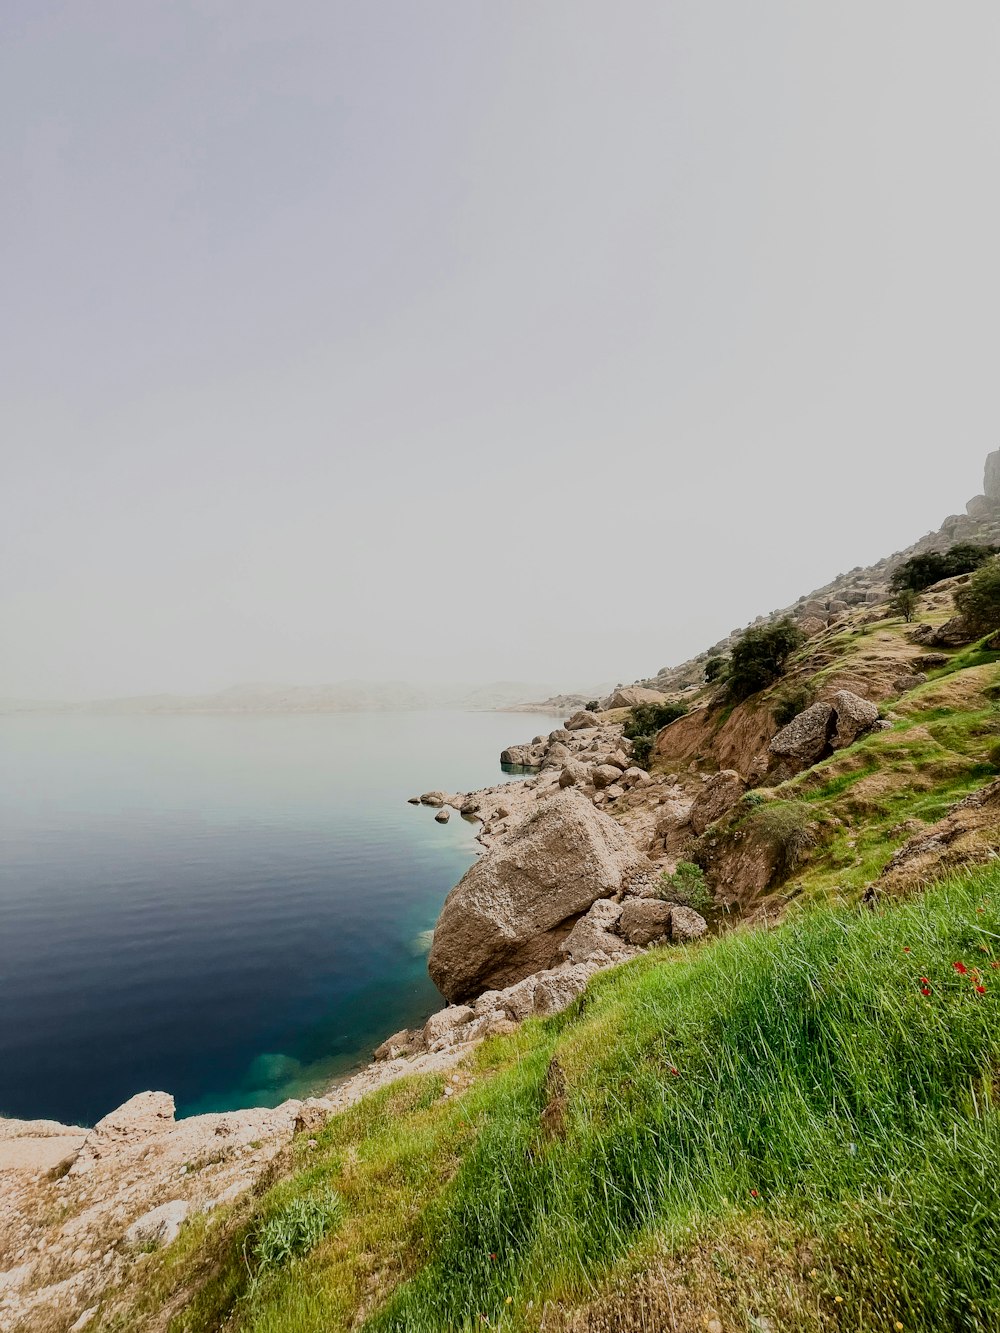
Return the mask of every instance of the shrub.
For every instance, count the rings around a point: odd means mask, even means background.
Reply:
[[[1000,626],[1000,561],[994,559],[985,564],[974,573],[968,584],[955,592],[954,601],[957,610],[973,632],[983,634]]]
[[[805,640],[805,636],[789,617],[772,624],[753,628],[745,632],[733,649],[728,676],[728,693],[734,701],[742,700],[771,684],[783,674],[789,657]]]
[[[342,1213],[341,1199],[332,1189],[324,1188],[314,1193],[295,1198],[265,1220],[248,1241],[250,1258],[247,1264],[253,1271],[252,1286],[254,1290],[268,1277],[292,1261],[305,1255],[339,1223]]]
[[[912,557],[897,569],[891,578],[891,587],[896,592],[907,588],[917,593],[943,579],[970,572],[980,567],[996,553],[996,547],[967,543],[953,545],[947,552],[928,552]]]
[[[623,727],[623,733],[626,738],[634,740],[638,737],[654,734],[665,726],[683,716],[687,710],[684,705],[673,702],[661,704],[656,703],[636,705],[631,709]]]
[[[703,869],[692,862],[680,861],[673,873],[664,872],[660,877],[655,890],[656,896],[663,900],[682,903],[698,910],[703,911],[710,907],[713,901],[707,886]]]
[[[812,703],[813,699],[811,691],[803,686],[787,689],[775,699],[772,711],[775,722],[780,726],[785,726]]]
[[[585,706],[586,710],[592,712],[597,712],[601,711],[601,706],[599,700],[592,700],[587,702]]]
[[[1000,743],[996,743],[989,750],[986,757],[989,764],[1000,771]]]
[[[775,879],[784,879],[794,871],[816,839],[809,811],[802,805],[790,803],[759,806],[743,824],[769,846],[775,856]]]
[[[633,706],[624,724],[623,735],[633,743],[632,759],[639,767],[647,768],[656,734],[662,728],[687,713],[686,705],[669,702],[662,704],[644,704]]]
[[[647,770],[652,750],[655,739],[655,733],[634,738],[632,745],[632,758],[636,766]]]
[[[725,680],[729,667],[729,658],[723,655],[716,655],[711,657],[706,661],[704,671],[704,678],[707,683],[713,683]]]
[[[911,622],[919,602],[919,595],[914,589],[907,587],[899,588],[892,598],[890,605],[892,610],[903,618],[906,623]]]

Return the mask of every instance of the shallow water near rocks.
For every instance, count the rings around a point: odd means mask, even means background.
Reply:
[[[158,1088],[174,1094],[181,1114],[265,1104],[313,1091],[366,1060],[374,1046],[393,1030],[419,1022],[442,1003],[425,970],[431,930],[446,893],[474,859],[476,825],[456,816],[441,826],[430,808],[408,806],[406,797],[427,789],[469,790],[503,780],[498,755],[503,746],[555,728],[560,719],[515,714],[379,713],[308,716],[8,716],[0,725],[0,1114],[89,1124],[138,1091]]]

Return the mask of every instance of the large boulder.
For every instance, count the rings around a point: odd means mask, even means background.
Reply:
[[[599,790],[617,782],[622,775],[622,771],[617,766],[603,763],[593,768],[590,773],[590,777],[594,786]]]
[[[593,713],[587,710],[579,710],[570,717],[564,724],[565,730],[572,731],[593,728],[600,726],[600,719]]]
[[[771,754],[782,760],[802,768],[808,767],[817,762],[829,749],[836,722],[833,706],[830,702],[818,702],[801,712],[779,731],[770,743],[769,749]]]
[[[707,932],[708,927],[706,920],[692,908],[682,905],[674,904],[671,909],[670,920],[670,932],[671,940],[675,943],[682,943],[698,939]]]
[[[739,802],[746,790],[746,783],[739,773],[733,770],[722,770],[711,777],[696,798],[691,808],[690,817],[691,827],[699,837],[708,826]]]
[[[504,843],[492,846],[467,872],[447,897],[436,927],[428,963],[431,976],[446,998],[459,1001],[489,988],[503,989],[557,961],[558,948],[576,920],[600,898],[610,897],[639,873],[651,867],[617,822],[597,810],[583,794],[570,787],[547,798],[528,817],[512,827]]]
[[[631,686],[617,689],[612,696],[608,705],[609,709],[624,708],[630,708],[641,704],[666,702],[666,696],[662,692],[639,686]]]
[[[858,737],[873,728],[879,717],[878,709],[876,705],[847,690],[841,690],[835,694],[832,701],[836,719],[836,723],[831,742],[833,749],[841,749],[853,744]]]
[[[590,778],[590,770],[584,763],[572,759],[564,765],[559,778],[559,786],[563,788],[586,785]]]

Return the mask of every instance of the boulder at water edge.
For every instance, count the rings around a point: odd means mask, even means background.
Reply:
[[[513,828],[504,844],[494,846],[474,864],[447,898],[435,930],[428,965],[433,981],[450,1000],[461,1000],[491,988],[502,989],[559,961],[558,947],[576,921],[597,899],[609,897],[650,865],[617,823],[599,811],[573,787],[547,798],[527,818]]]

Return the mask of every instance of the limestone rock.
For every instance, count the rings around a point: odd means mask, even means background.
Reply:
[[[793,720],[780,730],[770,743],[769,751],[780,759],[789,760],[801,767],[809,767],[820,759],[828,749],[836,722],[832,703],[818,702],[797,715]]]
[[[586,785],[590,777],[590,771],[586,765],[576,760],[572,760],[564,765],[559,778],[559,784],[561,788]]]
[[[373,1059],[378,1062],[393,1060],[410,1054],[417,1050],[422,1043],[422,1034],[418,1031],[404,1029],[389,1037],[377,1047],[373,1054]]]
[[[613,693],[608,705],[609,709],[628,708],[647,703],[662,703],[666,701],[666,697],[663,693],[641,686],[621,687]]]
[[[631,945],[642,947],[669,935],[672,904],[653,898],[636,898],[625,901],[615,927],[616,931]]]
[[[606,899],[597,901],[577,922],[561,945],[559,950],[573,963],[583,962],[597,952],[612,953],[619,948],[619,940],[610,933],[622,912],[622,905]]]
[[[601,720],[593,713],[587,710],[579,710],[570,717],[565,724],[565,730],[572,731],[598,727]]]
[[[427,1021],[423,1030],[423,1037],[427,1047],[432,1047],[443,1038],[448,1037],[454,1030],[471,1021],[475,1016],[475,1011],[468,1005],[452,1005],[432,1015]]]
[[[434,816],[436,822],[444,824],[449,822],[450,816],[450,811],[446,808],[440,808]]]
[[[650,865],[617,822],[595,809],[582,793],[570,787],[545,798],[528,817],[511,827],[504,842],[491,847],[466,873],[447,898],[435,931],[428,964],[432,979],[449,999],[462,999],[489,987],[502,988],[553,963],[558,945],[569,932],[573,919],[586,912],[597,899],[614,895],[627,880]]]
[[[977,521],[986,521],[996,516],[1000,503],[1000,499],[992,501],[985,495],[978,495],[969,500],[966,506],[966,510],[969,517]]]
[[[670,932],[671,940],[676,943],[682,943],[697,939],[706,933],[708,926],[704,918],[690,907],[675,904],[671,906],[670,921]]]
[[[1000,450],[989,453],[986,460],[984,478],[984,491],[986,498],[996,502],[1000,502]]]
[[[444,805],[446,800],[446,794],[441,791],[431,791],[421,795],[419,799],[421,804],[433,807],[440,807]]]
[[[822,632],[826,629],[826,618],[817,616],[810,615],[802,618],[798,623],[798,627],[807,638],[811,638]]]
[[[696,798],[690,812],[690,824],[696,835],[700,836],[708,826],[720,817],[741,799],[746,790],[746,784],[740,774],[734,770],[723,770],[711,777]]]
[[[127,1248],[133,1250],[157,1248],[169,1245],[178,1235],[181,1224],[188,1215],[189,1205],[186,1200],[173,1200],[153,1209],[136,1220],[125,1232],[124,1241]]]
[[[613,765],[603,763],[593,768],[590,774],[591,780],[596,789],[600,790],[618,781],[621,775],[621,770]]]
[[[848,690],[841,690],[834,695],[832,701],[836,719],[835,729],[831,740],[832,748],[836,750],[849,746],[861,735],[873,727],[879,716],[876,705]]]

